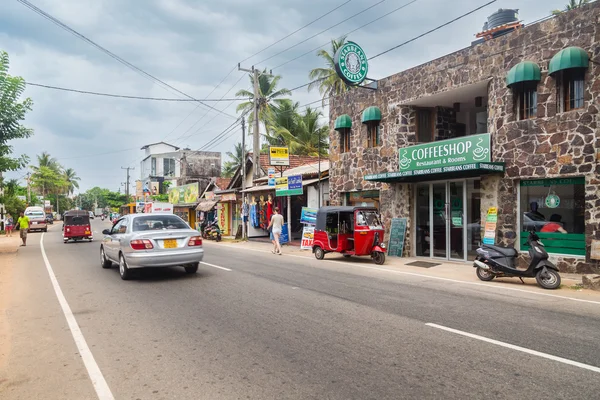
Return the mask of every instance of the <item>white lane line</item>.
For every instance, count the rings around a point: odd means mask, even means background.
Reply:
[[[530,294],[580,302],[600,305],[600,301],[595,301],[545,293],[503,286],[495,284],[489,284],[478,282],[472,282],[421,274],[403,271],[393,270],[377,267],[368,266],[341,261],[328,260],[326,259],[319,262],[328,262],[338,265],[343,264],[358,268],[387,272],[401,275],[405,275],[457,283],[484,287],[492,289],[512,291]],[[247,250],[264,253],[270,253],[270,251],[246,248],[241,248],[234,246],[223,244],[218,245],[241,250]],[[297,255],[283,253],[283,256],[293,257],[305,259],[312,259],[312,257]]]
[[[232,270],[228,268],[223,267],[208,263],[204,262],[200,262],[200,264],[201,264],[215,268],[231,272]]]
[[[41,253],[56,295],[61,307],[76,345],[81,356],[96,393],[100,400],[114,400],[114,397],[102,373],[99,368],[74,316],[70,307],[62,291],[46,254],[43,242],[45,233],[42,233],[40,240]]]
[[[426,323],[425,325],[460,335],[475,339],[525,353],[548,359],[580,368],[588,370],[593,372],[600,373],[600,368],[590,365],[544,353],[518,346],[503,342],[477,335],[466,332],[443,326],[432,323]]]

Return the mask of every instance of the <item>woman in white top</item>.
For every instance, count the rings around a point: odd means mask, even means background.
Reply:
[[[279,212],[279,208],[274,206],[274,213],[271,218],[270,222],[267,229],[271,229],[271,239],[273,243],[274,247],[273,254],[277,254],[281,255],[281,248],[279,240],[281,235],[284,222],[283,216]]]

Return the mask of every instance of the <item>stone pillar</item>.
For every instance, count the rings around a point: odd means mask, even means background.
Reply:
[[[383,184],[380,192],[381,210],[381,214],[385,230],[385,240],[388,241],[390,232],[392,218],[407,218],[407,227],[403,255],[407,257],[412,256],[411,251],[411,228],[413,224],[412,218],[413,214],[412,212],[411,201],[413,190],[412,191],[413,184],[406,184],[395,183],[393,184]]]

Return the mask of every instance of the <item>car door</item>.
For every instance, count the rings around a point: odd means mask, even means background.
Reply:
[[[110,233],[105,239],[105,252],[108,258],[114,261],[117,261],[118,257],[120,242],[120,238],[122,235],[123,227],[126,227],[126,219],[122,218],[115,223],[111,229]]]

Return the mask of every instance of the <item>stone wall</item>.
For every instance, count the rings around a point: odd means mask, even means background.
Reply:
[[[409,185],[389,185],[363,181],[363,175],[397,170],[398,148],[416,144],[415,110],[406,103],[417,99],[452,90],[465,85],[488,80],[488,130],[492,135],[492,161],[505,161],[507,169],[503,179],[487,177],[482,180],[483,199],[482,208],[491,204],[499,206],[498,242],[505,245],[513,245],[517,237],[517,208],[519,179],[586,176],[586,239],[589,247],[592,239],[600,240],[600,200],[598,189],[600,182],[600,165],[596,154],[600,152],[600,132],[598,128],[600,103],[600,65],[591,62],[585,76],[585,105],[583,109],[558,113],[556,80],[547,73],[550,59],[559,51],[570,46],[579,46],[587,51],[591,60],[600,60],[600,2],[595,2],[581,8],[483,43],[453,53],[379,81],[377,90],[355,89],[344,95],[330,98],[330,120],[332,125],[338,115],[347,114],[352,117],[352,152],[340,155],[338,133],[332,129],[330,135],[332,168],[330,174],[332,204],[339,204],[341,191],[382,189],[381,207],[386,218],[401,216],[413,217],[407,205],[399,206],[399,198],[406,199]],[[505,83],[505,75],[515,64],[526,60],[536,62],[542,70],[542,79],[537,87],[538,99],[537,118],[516,122],[512,93]],[[373,149],[365,148],[366,129],[360,122],[361,113],[366,107],[377,105],[382,111],[383,146]],[[589,259],[589,251],[586,259],[578,258],[556,259],[562,270],[585,272],[600,271],[600,263]],[[403,194],[384,194],[385,190],[395,191]]]

